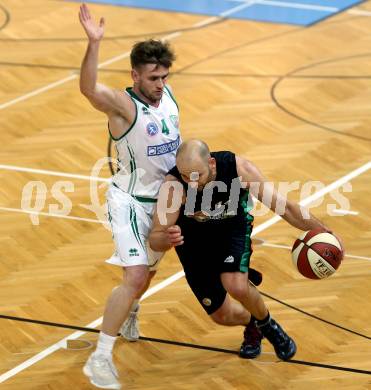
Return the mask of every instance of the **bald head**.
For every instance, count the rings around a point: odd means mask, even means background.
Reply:
[[[196,170],[200,167],[208,165],[208,160],[210,157],[210,152],[207,144],[200,140],[195,139],[191,139],[184,142],[180,145],[177,151],[176,160],[178,169],[183,168],[187,170],[192,170],[193,167]]]
[[[178,149],[176,159],[176,165],[180,174],[181,174],[183,180],[187,182],[191,181],[193,182],[197,182],[198,186],[198,191],[203,189],[205,185],[213,179],[216,173],[216,164],[215,159],[211,157],[208,145],[204,141],[193,139],[182,143]]]

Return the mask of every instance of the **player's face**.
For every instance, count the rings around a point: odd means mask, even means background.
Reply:
[[[169,73],[169,69],[161,65],[151,64],[147,64],[141,66],[141,67],[132,71],[132,75],[134,82],[134,86],[140,93],[146,102],[150,104],[158,104],[162,97],[164,87],[167,81]]]
[[[202,191],[207,184],[215,179],[216,175],[216,167],[214,158],[209,158],[208,163],[206,164],[197,164],[191,168],[186,169],[178,168],[181,174],[182,179],[187,183],[192,182],[197,183],[197,191]]]

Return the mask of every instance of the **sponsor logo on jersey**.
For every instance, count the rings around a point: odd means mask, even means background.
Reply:
[[[157,134],[159,131],[159,129],[156,123],[152,122],[150,122],[149,124],[148,122],[146,129],[149,136],[153,136]]]
[[[224,263],[233,263],[234,261],[234,257],[232,256],[228,256],[224,261]]]
[[[200,210],[193,213],[185,213],[184,215],[187,217],[192,218],[198,222],[207,222],[211,220],[218,220],[230,218],[234,217],[237,215],[235,213],[231,213],[227,211],[229,210],[224,209],[220,211],[222,212],[217,212],[218,208],[220,208],[221,202],[219,202],[216,206],[215,210],[213,211],[217,211],[215,215],[211,215],[205,211]],[[227,202],[223,204],[226,206],[229,202],[228,200]]]
[[[135,248],[130,248],[129,251],[129,257],[138,256],[139,256],[138,250]]]
[[[148,146],[147,149],[147,156],[156,156],[165,154],[170,153],[174,151],[179,147],[180,141],[180,136],[178,136],[178,138],[174,141],[172,141],[168,143],[158,145]]]
[[[142,107],[142,111],[144,115],[150,115],[151,114],[149,110],[148,111],[147,107]]]

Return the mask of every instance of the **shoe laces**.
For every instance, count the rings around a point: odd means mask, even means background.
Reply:
[[[130,312],[128,320],[128,324],[130,328],[133,327],[135,327],[137,322],[138,310]]]
[[[274,338],[275,341],[279,344],[284,344],[287,342],[288,338],[284,331],[282,329],[275,321],[271,319],[270,323],[265,326],[265,330],[264,333],[267,337],[268,338]]]
[[[94,360],[94,365],[99,368],[106,372],[108,371],[112,373],[117,377],[118,375],[114,365],[112,361],[108,358],[104,356],[97,356]]]

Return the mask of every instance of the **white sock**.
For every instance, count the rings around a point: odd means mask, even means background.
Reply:
[[[116,337],[115,337],[105,334],[101,331],[98,338],[97,347],[94,353],[94,354],[98,355],[102,355],[106,357],[111,357],[114,344],[116,340]]]
[[[139,299],[135,299],[133,302],[132,306],[131,307],[130,312],[134,312],[137,311],[138,307],[139,309]]]

